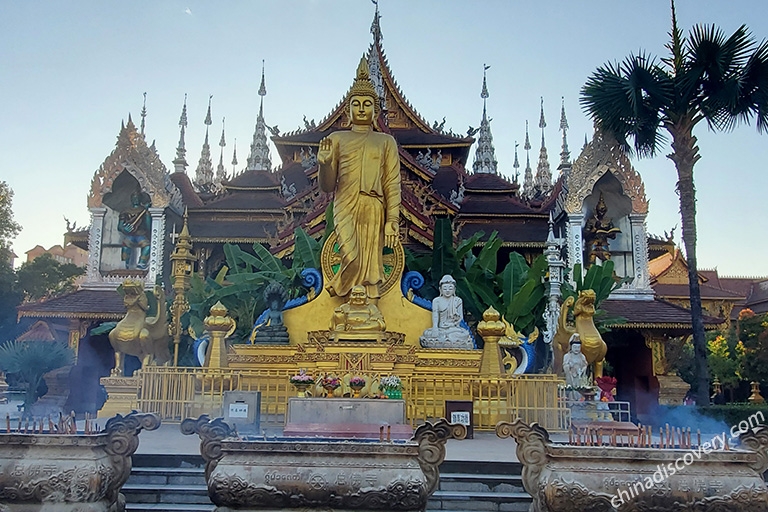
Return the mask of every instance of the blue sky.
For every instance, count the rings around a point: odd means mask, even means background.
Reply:
[[[65,216],[83,226],[89,222],[86,199],[93,174],[113,148],[122,121],[131,113],[138,124],[143,92],[147,92],[147,139],[155,140],[163,162],[171,169],[178,137],[178,120],[185,92],[188,96],[187,160],[192,174],[200,154],[208,95],[213,94],[212,154],[218,162],[221,118],[226,117],[225,163],[231,161],[235,137],[240,168],[244,167],[257,111],[262,58],[266,61],[267,96],[264,101],[265,120],[285,132],[303,125],[302,116],[319,121],[337,104],[351,83],[357,63],[369,45],[373,6],[369,0],[264,0],[217,2],[168,0],[160,2],[47,1],[19,2],[0,0],[0,177],[13,187],[15,218],[25,228],[13,244],[19,256],[39,243],[46,247],[62,242]],[[427,121],[446,119],[446,127],[461,133],[479,124],[483,106],[480,94],[483,64],[488,63],[488,107],[500,171],[511,176],[515,141],[519,142],[521,161],[526,119],[531,123],[532,165],[536,163],[541,134],[538,128],[540,96],[544,96],[547,147],[554,168],[560,151],[559,114],[563,96],[570,126],[569,141],[574,158],[592,126],[578,105],[579,89],[595,67],[641,49],[663,57],[670,24],[668,0],[635,2],[611,0],[472,1],[446,0],[380,0],[383,40],[391,68],[406,96]],[[698,199],[699,265],[729,275],[768,275],[768,240],[764,223],[768,213],[768,135],[758,135],[753,126],[740,127],[728,134],[711,134],[703,124],[696,129],[702,156],[695,170]],[[768,16],[763,0],[677,0],[678,20],[684,31],[697,23],[716,23],[729,33],[745,22],[759,40],[768,37]],[[674,168],[663,153],[655,158],[632,162],[644,179],[650,203],[648,230],[659,234],[679,224]]]

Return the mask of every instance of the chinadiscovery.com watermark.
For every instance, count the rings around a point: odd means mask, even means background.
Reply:
[[[665,465],[659,464],[652,476],[648,476],[623,489],[619,489],[616,495],[611,498],[611,506],[618,508],[644,492],[652,489],[656,485],[662,484],[665,480],[681,471],[687,466],[716,450],[721,450],[727,447],[725,431],[721,435],[715,436],[709,441],[701,444],[676,460]],[[765,419],[762,411],[759,411],[730,428],[731,439],[735,439],[759,425],[764,423]]]

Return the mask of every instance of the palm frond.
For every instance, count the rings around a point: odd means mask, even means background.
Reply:
[[[598,126],[612,134],[623,148],[629,152],[633,150],[640,156],[649,156],[655,154],[665,139],[659,128],[662,126],[664,112],[671,100],[673,89],[670,77],[657,63],[654,58],[642,53],[638,55],[631,55],[621,63],[610,63],[598,68],[594,74],[590,76],[582,89],[581,106]]]
[[[683,35],[677,24],[676,12],[675,7],[674,0],[671,0],[671,7],[672,27],[669,33],[670,41],[666,46],[670,53],[670,58],[665,59],[661,59],[670,69],[673,75],[678,75],[683,68],[683,65],[687,56],[685,47],[683,43]]]
[[[742,25],[730,37],[726,37],[722,30],[713,25],[708,26],[698,25],[693,28],[687,42],[691,57],[685,74],[680,80],[683,98],[695,109],[699,110],[712,128],[726,131],[732,129],[739,119],[733,115],[741,98],[741,80],[743,71],[755,47],[755,42],[746,27]]]
[[[739,93],[736,100],[732,105],[729,113],[733,119],[734,123],[742,122],[746,124],[750,123],[753,115],[756,119],[756,125],[760,134],[768,130],[768,41],[762,41],[744,66],[739,81]]]

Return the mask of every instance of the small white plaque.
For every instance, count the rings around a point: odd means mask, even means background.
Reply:
[[[451,423],[457,424],[461,424],[466,426],[470,426],[470,413],[467,411],[452,411],[451,414]]]
[[[248,418],[248,404],[242,403],[234,403],[229,405],[229,418]]]

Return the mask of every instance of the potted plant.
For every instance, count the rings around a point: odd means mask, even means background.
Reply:
[[[402,382],[400,378],[394,375],[390,375],[390,376],[382,378],[381,381],[380,386],[387,398],[400,399],[402,398]]]
[[[353,398],[359,398],[361,390],[365,387],[366,381],[364,377],[355,376],[350,379],[349,383],[349,387],[353,390]]]
[[[331,398],[334,396],[334,391],[341,386],[341,381],[338,377],[331,375],[326,375],[321,379],[320,384],[326,391],[326,397]]]
[[[305,370],[302,368],[298,374],[290,377],[289,380],[291,384],[295,386],[298,392],[298,397],[302,398],[306,397],[306,391],[315,383],[314,379],[311,375],[307,374]]]

